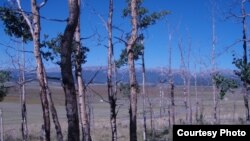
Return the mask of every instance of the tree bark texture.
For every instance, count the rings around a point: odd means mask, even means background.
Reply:
[[[47,82],[47,78],[46,74],[41,55],[40,47],[40,32],[41,28],[40,21],[40,8],[45,5],[47,1],[43,1],[38,7],[36,0],[31,0],[31,7],[33,18],[33,22],[30,21],[28,17],[24,12],[21,7],[21,3],[20,0],[17,0],[18,7],[25,20],[29,27],[31,32],[34,44],[34,53],[37,65],[37,77],[39,82],[40,88],[40,96],[42,107],[44,123],[42,127],[43,127],[45,135],[45,139],[43,140],[49,141],[50,139],[50,114],[49,107],[50,105],[51,109],[53,120],[55,124],[57,135],[58,141],[62,141],[63,140],[60,126],[56,112],[56,110],[53,104],[52,98],[51,95]]]
[[[78,85],[78,98],[79,102],[78,105],[79,109],[80,127],[82,135],[82,141],[91,141],[90,128],[90,124],[88,119],[86,97],[87,97],[86,92],[86,90],[82,74],[82,68],[81,61],[83,57],[83,54],[81,53],[81,49],[80,30],[80,17],[79,15],[78,24],[75,31],[75,41],[77,42],[76,53],[76,70],[75,68],[76,73],[76,77]],[[78,0],[78,4],[80,8],[80,0]]]
[[[21,107],[22,118],[22,122],[21,126],[22,134],[23,141],[27,141],[28,139],[28,131],[27,120],[27,116],[26,99],[26,89],[25,80],[26,82],[25,75],[25,54],[26,53],[22,52],[22,64],[23,65],[19,64],[19,80],[20,79],[19,81],[20,85]],[[24,51],[24,43],[22,39],[22,51]],[[18,59],[18,64],[19,62],[19,61]],[[17,57],[19,58],[19,56]]]
[[[45,68],[44,69],[44,77],[45,75],[44,81],[45,83],[47,96],[50,109],[52,117],[52,119],[54,123],[55,128],[57,137],[57,141],[63,141],[63,136],[61,127],[58,117],[57,113],[53,100],[51,90],[50,90],[47,78],[47,76]]]
[[[143,141],[147,141],[147,124],[146,111],[146,107],[145,109],[146,105],[146,92],[145,88],[146,74],[145,65],[144,52],[144,48],[142,51],[142,90],[143,106]]]
[[[113,10],[113,0],[109,0],[109,12],[107,25],[108,31],[108,68],[107,79],[108,91],[108,95],[110,107],[110,120],[112,137],[111,141],[117,141],[117,132],[116,117],[117,113],[116,112],[116,100],[117,102],[115,86],[116,84],[116,80],[114,79],[115,71],[114,55],[113,48],[113,39],[112,41],[113,35],[112,28]]]
[[[65,95],[65,100],[66,110],[68,122],[68,140],[71,141],[79,141],[79,122],[78,113],[77,100],[76,93],[72,71],[72,64],[71,60],[72,50],[72,43],[76,27],[77,27],[79,15],[79,9],[78,0],[68,0],[69,10],[69,15],[67,24],[64,32],[63,37],[61,44],[61,71],[63,87]]]
[[[36,0],[31,0],[31,6],[33,17],[33,33],[35,33],[31,36],[33,36],[34,48],[34,53],[36,61],[37,67],[37,75],[40,87],[40,97],[42,105],[43,116],[44,122],[45,135],[46,141],[50,141],[50,114],[47,96],[46,91],[46,86],[44,80],[44,78],[47,76],[44,76],[44,67],[43,62],[41,57],[40,48],[40,29],[41,31],[40,22],[40,14],[39,9],[37,6]]]
[[[246,20],[247,22],[246,15],[245,4],[246,0],[242,0],[241,7],[242,18],[243,32],[243,51],[244,49],[243,57],[243,61],[244,65],[247,65],[248,61],[247,54],[248,56],[247,51],[247,25]],[[249,102],[248,104],[248,94],[247,90],[248,85],[245,79],[243,82],[243,95],[244,103],[246,111],[246,120],[249,121],[250,121]]]
[[[130,37],[128,41],[127,48],[128,58],[129,74],[130,92],[130,107],[129,111],[130,119],[130,141],[137,141],[137,117],[136,119],[137,113],[137,85],[135,69],[134,56],[133,48],[135,43],[137,39],[137,0],[131,0],[130,5],[132,20],[132,32]]]
[[[211,74],[212,76],[215,75],[216,71],[215,60],[215,55],[216,43],[215,26],[215,2],[212,2],[212,45],[211,60],[212,70]],[[219,101],[218,96],[217,89],[215,83],[214,79],[213,81],[212,79],[213,96],[213,100],[214,106],[213,104],[214,112],[213,110],[214,114],[213,116],[214,118],[214,123],[216,124],[218,121],[218,109],[217,111],[218,103],[218,99]]]
[[[169,33],[169,39],[168,37],[169,45],[169,61],[168,59],[169,63],[169,79],[170,91],[171,107],[170,105],[171,109],[170,111],[172,122],[172,124],[175,124],[175,105],[174,90],[174,84],[173,80],[172,67],[172,44],[171,46],[172,38],[172,33]]]

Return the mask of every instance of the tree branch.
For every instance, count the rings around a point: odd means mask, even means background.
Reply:
[[[115,116],[117,116],[122,105],[119,105],[115,114]]]
[[[27,83],[31,82],[35,80],[38,80],[36,79],[30,79],[25,81],[19,82],[15,82],[19,85],[23,85]]]
[[[88,87],[89,84],[91,84],[100,71],[102,67],[100,67],[99,70],[97,70],[90,80],[86,85],[85,87]]]
[[[24,11],[25,13],[33,15],[38,16],[42,19],[49,21],[60,22],[66,22],[69,20],[67,19],[58,19],[52,18],[48,18],[44,16],[38,15],[31,12],[25,11],[23,9],[23,13]]]
[[[42,19],[46,20],[47,21],[62,22],[66,22],[69,20],[67,19],[60,19],[52,18],[48,18],[44,16],[38,15],[28,11],[26,11],[22,9],[22,12],[21,11],[18,6],[18,9],[15,11],[12,12],[17,13],[23,14],[22,13],[23,12],[29,15],[29,14],[32,15],[38,16]],[[14,8],[13,10],[15,10]]]
[[[0,42],[0,45],[13,49],[19,52],[32,53],[33,53],[33,51],[29,51],[16,49],[13,47],[9,45],[7,45],[3,43]]]
[[[107,103],[111,103],[109,101],[104,99],[101,94],[96,91],[90,87],[88,85],[88,88],[98,96],[102,99],[101,100]]]
[[[108,31],[108,26],[106,21],[103,17],[102,15],[97,12],[96,11],[93,7],[91,7],[93,14],[97,15],[98,17],[102,22],[106,30]]]
[[[128,45],[127,41],[126,41],[119,37],[115,37],[113,38],[117,39],[122,42],[127,46]]]
[[[230,45],[225,47],[224,50],[217,54],[216,57],[218,57],[222,55],[222,54],[226,52],[231,48],[237,44],[243,41],[244,40],[240,39],[236,41]]]
[[[44,1],[40,3],[41,4],[36,7],[41,8],[47,3],[47,1],[49,0],[44,0]]]
[[[20,0],[16,0],[17,4],[18,4],[18,8],[20,11],[25,20],[28,25],[29,26],[32,37],[34,37],[34,30],[32,25],[31,22],[28,17],[23,10],[21,6],[21,4]]]
[[[250,14],[244,13],[246,14],[239,15],[235,15],[237,14],[233,13],[231,9],[230,9],[228,13],[230,14],[225,18],[228,19],[232,17],[240,19],[243,18],[247,18],[245,17],[250,16]]]
[[[80,40],[84,40],[89,39],[95,36],[97,34],[95,33],[89,36],[80,38]]]

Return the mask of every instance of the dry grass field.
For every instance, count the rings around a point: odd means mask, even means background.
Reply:
[[[109,120],[109,105],[106,103],[101,101],[101,97],[107,100],[106,87],[103,85],[91,85],[88,90],[89,98],[89,109],[91,109],[91,118],[92,136],[94,141],[105,141],[111,139]],[[5,140],[21,140],[21,112],[19,92],[17,88],[12,88],[4,101],[0,103],[0,106],[3,112],[3,119]],[[240,90],[236,90],[235,94],[228,93],[224,99],[220,101],[219,115],[220,115],[220,124],[243,124],[242,120],[245,116],[244,111],[244,107]],[[33,140],[39,140],[40,132],[42,121],[42,113],[39,96],[39,90],[37,84],[31,84],[27,86],[27,103],[28,119],[30,139]],[[158,131],[164,131],[164,129],[169,129],[168,118],[169,93],[167,89],[164,89],[164,98],[161,98],[159,94],[160,86],[147,86],[147,92],[153,105],[153,115],[154,119],[153,126]],[[198,98],[200,105],[200,112],[203,116],[202,123],[196,123],[195,118],[195,92],[192,86],[190,100],[192,104],[193,118],[193,124],[212,124],[213,118],[213,96],[211,91],[211,87],[198,87]],[[120,141],[127,141],[129,138],[128,130],[129,130],[128,98],[122,94],[118,94],[118,98],[119,110],[117,123],[118,125],[118,136]],[[67,121],[64,103],[64,95],[61,86],[53,85],[52,87],[53,99],[56,106],[61,125],[66,137]],[[176,115],[176,123],[181,124],[185,124],[185,109],[183,99],[183,91],[182,87],[175,87]],[[140,95],[138,95],[138,140],[142,140],[142,100]],[[165,132],[161,137],[166,140],[172,137],[170,133]],[[52,140],[55,140],[54,127],[52,121],[51,120]],[[160,116],[160,102],[162,100],[164,106],[164,110],[162,110],[162,116]],[[148,124],[150,115],[147,112]],[[150,124],[147,125],[150,129]]]

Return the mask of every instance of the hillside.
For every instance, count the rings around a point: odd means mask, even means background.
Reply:
[[[92,83],[97,84],[106,84],[107,70],[105,67],[88,67],[83,69],[83,76],[86,83],[90,82],[92,79]],[[152,68],[146,70],[146,84],[151,85],[156,85],[162,82],[164,83],[168,82],[169,79],[168,70],[167,68]],[[200,86],[204,86],[211,85],[211,77],[210,73],[207,71],[205,72],[198,72],[197,75],[197,85]],[[48,69],[47,73],[48,75],[49,81],[56,82],[60,83],[61,74],[59,69]],[[183,85],[183,79],[181,70],[173,70],[172,75],[173,80],[175,85]],[[125,68],[126,69],[118,70],[117,77],[118,82],[124,82],[124,83],[128,82],[129,76],[127,69]],[[236,78],[232,70],[219,70],[218,72],[223,75],[230,78]],[[142,82],[142,77],[141,70],[137,69],[136,73],[137,77],[137,80],[139,84]],[[13,69],[12,74],[13,81],[18,80],[18,71]],[[27,73],[26,75],[27,79],[34,79],[36,78],[36,74],[34,73]],[[191,80],[191,85],[194,85],[194,74],[190,74]]]

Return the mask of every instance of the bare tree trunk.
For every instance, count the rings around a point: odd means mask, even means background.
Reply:
[[[189,109],[189,124],[192,124],[193,119],[193,115],[192,106],[191,99],[190,96],[191,98],[190,91],[190,84],[191,86],[190,82],[191,84],[190,80],[191,82],[190,78],[191,80],[190,75],[189,73],[188,75],[187,90],[188,99],[188,103],[189,107],[188,105]]]
[[[156,134],[156,126],[155,122],[153,122],[152,125],[152,138],[155,139],[155,134],[156,136],[155,132]],[[156,116],[154,111],[153,113],[152,111],[152,115],[153,121],[155,121]]]
[[[35,51],[34,51],[36,59],[37,65],[37,71],[38,79],[40,87],[40,94],[42,106],[43,113],[44,125],[46,141],[50,141],[50,118],[49,105],[46,90],[46,86],[44,80],[44,71],[43,73],[44,68],[41,57],[40,50],[40,41],[37,43],[35,43]]]
[[[72,43],[76,27],[77,27],[79,15],[79,7],[78,0],[68,0],[69,10],[69,16],[68,20],[63,36],[61,46],[61,71],[63,87],[65,95],[65,102],[67,115],[68,123],[68,140],[71,141],[79,141],[79,124],[78,111],[76,93],[72,71],[72,64],[71,60],[72,50]]]
[[[33,35],[34,49],[34,53],[36,61],[37,67],[37,75],[40,87],[40,95],[42,106],[43,113],[44,125],[46,141],[50,141],[50,113],[49,109],[48,100],[46,92],[46,85],[44,81],[44,78],[47,76],[44,76],[44,67],[41,56],[40,49],[40,31],[41,27],[40,26],[40,14],[39,9],[37,6],[36,0],[31,0],[31,6],[33,17],[33,25],[35,25],[34,27],[32,37]]]
[[[189,119],[189,124],[192,124],[192,116],[193,118],[192,113],[192,106],[191,100],[190,96],[191,98],[190,91],[190,87],[191,83],[190,85],[191,81],[190,83],[191,79],[189,66],[190,60],[188,56],[188,74],[186,74],[187,76],[187,91],[188,103],[189,113],[188,111]],[[188,54],[190,54],[190,49],[189,52]]]
[[[191,97],[190,93],[191,81],[190,64],[190,56],[192,43],[190,38],[188,35],[188,45],[187,60],[187,66],[185,68],[185,72],[187,73],[185,73],[187,81],[187,94],[188,104],[189,112],[188,110],[189,120],[189,124],[192,124],[192,120],[193,116],[192,111],[192,105],[190,95]]]
[[[57,137],[57,141],[63,141],[63,136],[61,127],[57,113],[53,100],[51,90],[50,90],[48,82],[47,77],[45,77],[44,80],[46,86],[46,90],[48,101],[50,108],[51,113],[55,128]],[[47,76],[45,68],[44,69],[44,76]]]
[[[243,91],[244,96],[243,94],[244,103],[246,110],[246,120],[249,121],[250,121],[250,117],[249,108],[248,99],[248,95],[246,87],[247,87],[245,83],[247,82],[244,82],[243,87],[244,90]]]
[[[21,103],[22,119],[22,123],[21,127],[22,131],[22,137],[24,141],[27,141],[28,139],[28,133],[27,118],[27,113],[26,102],[26,98],[25,94],[26,96],[26,91],[25,86],[23,83],[20,88],[21,88]]]
[[[163,75],[163,68],[161,68],[161,73],[160,88],[160,104],[159,102],[160,106],[159,104],[160,108],[160,118],[162,118],[162,115],[164,111],[164,103],[163,105],[164,97],[164,93],[163,88],[164,82],[163,78],[164,80]]]
[[[80,123],[82,134],[82,141],[91,141],[90,129],[89,125],[90,126],[88,118],[86,103],[86,89],[84,87],[84,83],[81,75],[79,74],[81,74],[77,68],[77,74],[78,72],[77,76],[78,88],[79,97],[79,101]]]
[[[212,1],[212,50],[211,57],[212,73],[211,71],[212,76],[215,75],[216,71],[215,60],[215,56],[216,42],[215,27],[215,1]],[[214,123],[217,123],[218,121],[218,114],[217,116],[218,110],[217,111],[218,104],[218,96],[216,88],[215,82],[216,81],[212,80],[213,95],[214,111]]]
[[[169,33],[169,61],[168,59],[169,63],[169,73],[168,71],[169,77],[170,92],[171,100],[171,110],[169,110],[173,112],[170,112],[172,120],[172,124],[175,124],[175,106],[174,91],[174,85],[172,73],[172,47],[171,43],[172,39],[172,35],[173,34]]]
[[[151,134],[152,137],[153,133],[153,129],[154,131],[153,126],[153,109],[152,104],[149,99],[149,96],[148,98],[150,111],[150,124]]]
[[[49,106],[50,104],[51,108],[53,120],[55,124],[55,129],[56,127],[58,141],[62,141],[63,139],[60,125],[58,119],[55,107],[54,107],[50,91],[47,82],[47,78],[40,51],[40,32],[41,28],[40,21],[40,8],[44,6],[45,5],[47,1],[45,0],[39,5],[37,4],[36,0],[31,0],[31,7],[33,18],[33,22],[30,21],[28,17],[24,12],[21,6],[21,4],[20,0],[17,0],[18,7],[25,20],[29,27],[31,32],[34,44],[34,53],[36,61],[37,67],[37,77],[39,82],[40,88],[40,96],[42,107],[44,123],[43,127],[45,135],[45,139],[46,141],[50,141],[50,115]]]
[[[160,86],[159,97],[160,98],[159,101],[159,106],[160,114],[160,118],[162,118],[162,108],[163,106],[162,107],[163,103],[162,105],[163,101],[162,103],[163,99],[162,101],[163,96],[161,95],[163,95],[162,86]],[[162,85],[161,83],[160,85]]]
[[[95,124],[94,117],[95,117],[94,114],[94,110],[93,103],[94,99],[93,98],[93,94],[89,93],[87,93],[87,88],[86,90],[85,94],[86,92],[86,97],[85,101],[87,101],[87,105],[86,109],[88,110],[87,113],[88,113],[87,116],[89,123],[89,130],[90,132],[90,127],[94,127],[93,128],[95,127],[94,122]]]
[[[129,72],[130,90],[130,107],[129,111],[130,117],[130,141],[137,141],[137,101],[137,85],[135,68],[134,59],[134,55],[133,48],[137,38],[137,0],[131,0],[130,6],[131,10],[132,21],[132,31],[131,36],[128,41],[127,48],[128,58]]]
[[[116,100],[117,102],[116,93],[116,89],[115,85],[116,85],[116,80],[114,79],[115,67],[114,57],[113,46],[113,40],[112,42],[113,34],[112,30],[113,6],[113,0],[109,0],[109,12],[107,25],[108,31],[108,68],[107,79],[108,91],[108,95],[110,107],[110,120],[112,137],[112,141],[117,141],[117,133],[116,116],[117,116],[116,109]],[[113,82],[114,80],[115,82]]]
[[[83,86],[79,86],[79,87],[78,90],[83,92],[79,93],[79,103],[81,122],[81,126],[83,137],[82,141],[89,141],[93,139],[91,139],[90,128],[90,124],[88,118],[86,103],[86,97],[87,93],[86,92],[86,88],[84,88],[84,81],[83,83],[82,76],[79,80],[79,73],[78,76],[78,83],[79,85],[82,84]]]
[[[35,43],[37,42],[33,43],[35,44],[35,51],[34,51],[37,64],[37,71],[38,79],[40,87],[40,94],[42,106],[43,113],[44,125],[46,141],[50,141],[50,114],[49,109],[48,100],[46,92],[46,86],[44,80],[44,68],[41,57],[40,50],[40,40],[39,42]],[[35,31],[34,33],[36,33]],[[36,37],[35,38],[36,40]]]
[[[185,114],[186,113],[185,118],[186,124],[188,121],[188,112],[189,114],[188,106],[188,102],[187,87],[186,78],[187,77],[183,76],[183,90],[184,100],[185,112],[186,110]]]
[[[76,57],[76,70],[75,68],[76,73],[76,77],[78,85],[78,90],[79,108],[80,126],[80,127],[82,134],[82,141],[91,141],[90,128],[90,126],[88,118],[86,103],[86,90],[82,74],[82,70],[81,61],[83,57],[83,53],[82,55],[81,50],[80,31],[80,17],[79,15],[78,24],[75,31],[75,41],[77,42]],[[78,4],[80,8],[80,0],[78,0]]]
[[[188,122],[188,115],[189,111],[188,106],[188,101],[187,86],[187,75],[186,77],[187,73],[186,68],[184,60],[183,51],[182,45],[182,41],[180,40],[178,44],[179,50],[180,50],[181,58],[180,57],[181,61],[181,65],[182,71],[181,73],[183,81],[183,87],[184,103],[186,116],[185,117],[185,121]]]
[[[195,89],[195,103],[196,101],[195,114],[196,122],[198,122],[199,116],[199,103],[198,96],[197,81],[197,72],[195,72],[194,77],[194,83],[195,87],[194,85]],[[195,67],[196,69],[196,64]]]
[[[174,92],[174,84],[172,80],[170,80],[170,89],[171,103],[171,111],[173,112],[169,113],[173,116],[171,116],[172,118],[172,124],[175,124],[175,107]]]
[[[22,38],[22,65],[19,65],[20,76],[19,74],[20,80],[19,79],[20,84],[21,100],[21,104],[22,120],[21,128],[22,130],[22,137],[24,141],[27,141],[28,139],[28,131],[27,120],[27,116],[26,99],[26,91],[25,80],[26,82],[25,75],[25,60],[24,43]]]
[[[171,125],[171,117],[172,119],[171,112],[171,102],[169,102],[168,109],[167,113],[168,111],[168,126],[170,129]]]
[[[149,105],[150,119],[150,123],[151,137],[153,134],[153,129],[154,131],[153,127],[154,129],[153,124],[153,108],[152,101],[150,99],[149,95],[144,95],[146,96],[145,99],[146,97]]]
[[[146,108],[145,110],[146,103],[146,99],[144,98],[146,98],[145,83],[146,76],[145,72],[146,74],[145,67],[144,52],[144,48],[142,51],[142,90],[143,106],[143,141],[147,141],[147,125],[146,120],[147,122],[146,115]]]
[[[247,54],[247,25],[246,21],[247,23],[246,15],[245,4],[246,0],[242,0],[241,7],[241,11],[243,18],[242,18],[243,34],[243,48],[244,52],[243,57],[243,61],[244,65],[247,65],[248,61]],[[247,86],[248,88],[247,84],[248,85],[245,79],[243,82],[243,95],[244,103],[246,111],[246,120],[249,121],[250,121],[250,115],[249,110],[248,97]]]
[[[4,136],[3,133],[4,135],[3,121],[3,113],[1,108],[0,110],[0,133],[1,137],[0,135],[0,141],[4,141]]]

